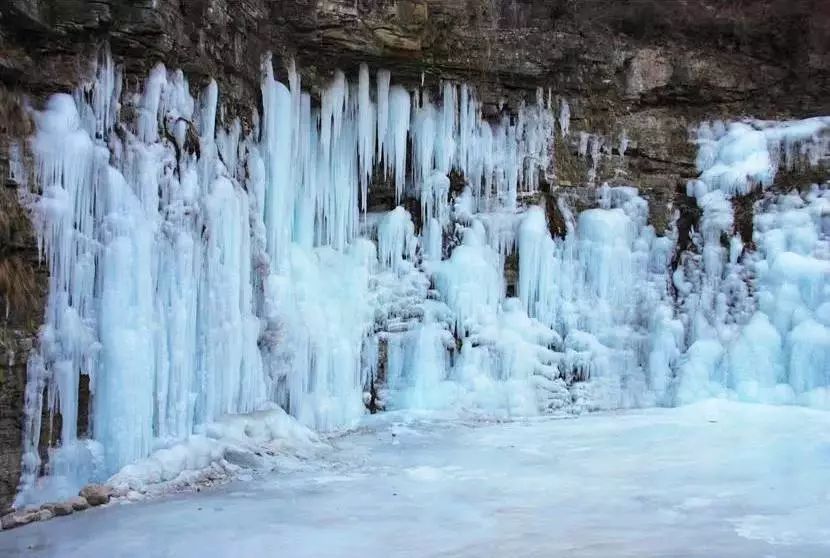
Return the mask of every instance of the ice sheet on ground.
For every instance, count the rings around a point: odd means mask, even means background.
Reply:
[[[541,418],[509,422],[438,421],[425,414],[390,413],[369,418],[363,427],[350,435],[330,438],[337,449],[322,460],[310,462],[303,470],[158,501],[109,506],[0,534],[0,556],[121,557],[271,556],[292,557],[412,556],[554,556],[587,557],[627,556],[742,557],[777,556],[814,558],[830,554],[830,413],[810,409],[709,400],[680,408],[642,410],[585,416],[573,421]]]

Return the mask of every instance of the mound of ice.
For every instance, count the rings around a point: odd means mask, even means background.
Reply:
[[[718,121],[712,125],[706,121],[698,127],[696,140],[699,149],[696,162],[701,177],[690,186],[689,194],[701,199],[708,191],[720,190],[728,197],[745,194],[757,187],[765,188],[771,185],[781,165],[791,168],[798,165],[816,166],[830,156],[830,117],[818,117],[799,121],[778,122],[753,120],[724,124]]]
[[[265,471],[280,467],[296,467],[300,458],[305,459],[328,447],[317,434],[299,423],[279,408],[240,415],[230,415],[204,426],[199,433],[191,436],[186,440],[156,450],[147,457],[125,466],[108,480],[107,484],[119,491],[159,492],[231,478],[245,469]]]

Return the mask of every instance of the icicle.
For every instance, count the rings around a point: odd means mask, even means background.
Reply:
[[[450,171],[451,165],[455,157],[456,144],[455,139],[457,135],[458,127],[458,112],[457,89],[455,85],[449,82],[445,82],[443,86],[443,94],[442,103],[441,120],[435,145],[435,152],[436,156],[435,165],[436,169],[446,174]]]
[[[376,78],[377,82],[377,153],[376,158],[379,162],[384,152],[384,147],[390,115],[390,102],[389,104],[391,73],[387,70],[378,70]]]
[[[393,86],[390,92],[389,119],[390,133],[385,144],[384,160],[386,161],[387,169],[393,173],[395,181],[396,203],[401,200],[405,186],[407,146],[407,140],[410,128],[410,97],[406,90],[399,86]]]
[[[413,181],[419,193],[423,192],[426,180],[430,177],[432,171],[435,167],[436,141],[438,134],[437,110],[428,98],[423,98],[421,107],[416,110],[413,116],[412,134]]]
[[[561,134],[563,138],[569,134],[570,128],[570,122],[571,114],[570,107],[566,99],[562,99],[560,105],[560,111],[559,116],[560,128]]]
[[[362,63],[359,73],[358,98],[358,148],[361,194],[361,209],[365,212],[368,196],[368,186],[374,165],[375,143],[376,128],[375,123],[375,108],[370,97],[370,80],[368,66]]]
[[[267,231],[267,249],[271,259],[271,267],[273,271],[282,271],[286,269],[292,236],[294,211],[292,201],[294,196],[292,176],[292,117],[291,113],[292,103],[290,91],[281,83],[274,80],[270,58],[266,63],[262,87],[263,105],[263,137],[261,150],[265,164],[265,180],[264,220]],[[323,149],[329,152],[332,132],[331,121],[335,122],[334,129],[339,130],[342,106],[336,111],[334,106],[343,100],[342,91],[340,95],[330,95],[324,103],[323,135],[328,134],[328,140],[323,141]],[[325,117],[326,106],[331,110]]]

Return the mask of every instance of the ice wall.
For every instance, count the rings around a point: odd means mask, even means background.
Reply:
[[[825,314],[830,295],[830,231],[827,220],[829,195],[827,185],[787,184],[793,190],[787,195],[764,196],[756,203],[751,246],[745,246],[735,227],[733,197],[769,189],[780,172],[826,165],[830,157],[830,118],[822,117],[790,122],[749,121],[703,123],[697,131],[699,179],[688,183],[688,194],[694,197],[702,210],[700,228],[692,234],[698,252],[684,254],[673,278],[689,347],[678,377],[676,400],[681,403],[713,395],[724,395],[745,400],[787,404],[798,403],[829,409],[828,388],[830,384],[830,332]]]
[[[141,95],[123,97],[138,114],[131,129],[119,122],[120,80],[108,60],[100,66],[96,81],[72,97],[56,94],[35,117],[37,130],[30,144],[37,162],[36,181],[43,191],[34,208],[39,237],[50,272],[48,305],[38,353],[30,360],[22,499],[36,486],[43,384],[48,385],[46,405],[61,416],[61,432],[50,434],[61,443],[51,452],[44,491],[69,491],[91,478],[98,478],[150,453],[160,443],[189,436],[197,424],[207,423],[224,414],[252,411],[267,399],[267,382],[258,345],[260,324],[255,312],[252,267],[251,199],[236,178],[237,169],[222,165],[215,130],[217,87],[212,82],[197,100],[191,97],[184,75],[158,66],[153,70]],[[80,375],[88,375],[93,404],[88,425],[93,436],[79,437],[77,430]]]
[[[578,399],[592,407],[638,406],[663,402],[667,396],[672,367],[679,353],[683,327],[674,318],[669,294],[668,266],[673,250],[673,238],[656,236],[654,229],[646,223],[648,204],[631,188],[611,188],[603,185],[598,191],[598,207],[582,212],[571,225],[565,238],[552,239],[542,209],[532,208],[525,217],[519,231],[519,297],[528,314],[554,330],[562,340],[554,354],[551,368],[542,374],[549,408],[566,407]],[[591,393],[563,394],[563,386],[584,383],[579,389],[588,389]]]
[[[569,220],[565,239],[551,239],[542,209],[530,208],[519,227],[519,296],[527,313],[551,328],[564,340],[555,350],[554,368],[542,374],[540,396],[549,408],[612,407],[655,404],[680,404],[711,396],[781,404],[800,404],[829,409],[830,366],[826,310],[830,288],[828,184],[788,184],[783,187],[801,187],[788,194],[763,194],[783,171],[825,168],[830,160],[830,117],[791,122],[752,121],[701,125],[696,132],[700,177],[688,184],[688,191],[701,209],[701,220],[691,232],[692,248],[677,255],[673,230],[660,237],[646,224],[647,206],[633,188],[597,188],[597,206],[572,218],[559,199],[562,212]],[[744,245],[732,199],[755,192],[752,243]],[[588,150],[592,136],[584,135],[581,149]]]
[[[483,119],[473,88],[445,82],[435,103],[424,89],[408,93],[382,69],[374,79],[364,64],[353,84],[339,71],[316,103],[302,89],[299,75],[290,63],[287,84],[276,80],[271,59],[263,60],[262,110],[246,134],[238,121],[217,121],[220,92],[213,81],[195,97],[184,74],[157,65],[139,91],[122,91],[122,78],[106,55],[98,65],[97,76],[73,95],[53,95],[42,111],[32,112],[37,127],[29,146],[36,162],[34,216],[50,278],[48,306],[39,349],[31,358],[26,398],[25,456],[19,503],[72,494],[85,482],[104,479],[125,465],[197,433],[224,415],[251,412],[278,403],[304,424],[323,430],[349,426],[364,412],[363,389],[376,368],[378,339],[393,334],[395,319],[412,326],[407,338],[390,340],[390,366],[413,391],[411,405],[427,405],[432,385],[449,380],[451,310],[460,317],[464,307],[447,293],[449,308],[426,286],[441,273],[420,268],[422,259],[441,264],[445,236],[451,232],[448,172],[453,169],[467,177],[473,211],[492,206],[516,208],[518,194],[535,191],[550,162],[554,116],[542,97],[493,123]],[[396,198],[413,197],[421,200],[423,229],[418,237],[410,214],[400,207],[373,221],[365,211],[374,168],[380,167],[395,184]],[[487,310],[494,314],[503,295],[498,260],[477,253],[491,279]],[[81,377],[89,376],[91,409],[85,431],[77,432]],[[44,430],[52,442],[45,478],[40,478],[39,436]],[[62,420],[59,434],[40,424],[43,406]],[[417,358],[404,364],[393,348],[411,343]],[[452,257],[461,262],[466,246]]]

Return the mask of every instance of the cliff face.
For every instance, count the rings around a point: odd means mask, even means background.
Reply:
[[[674,209],[687,207],[683,185],[696,172],[687,127],[706,118],[752,116],[764,118],[803,117],[830,113],[830,4],[822,0],[689,0],[680,3],[654,0],[247,0],[8,0],[0,12],[0,167],[5,186],[0,193],[0,343],[0,507],[9,501],[16,485],[19,468],[25,362],[41,318],[47,273],[38,263],[35,239],[8,172],[8,145],[30,133],[24,104],[36,104],[51,92],[68,91],[89,75],[97,50],[106,43],[125,71],[127,83],[136,89],[156,62],[183,69],[195,91],[211,77],[218,81],[225,120],[238,116],[247,124],[260,101],[260,63],[265,52],[273,51],[278,69],[294,58],[306,87],[319,88],[337,68],[353,74],[360,63],[391,69],[395,83],[435,87],[441,79],[463,79],[476,85],[490,115],[516,107],[522,99],[533,100],[536,87],[545,87],[572,105],[572,130],[591,133],[614,153],[623,134],[630,140],[624,169],[605,164],[596,169],[596,180],[636,184],[651,201],[652,222],[662,230]],[[572,134],[568,144],[558,143],[555,168],[560,194],[583,195],[588,167],[587,159],[579,156],[579,134]]]
[[[825,32],[830,19],[830,6],[820,0],[691,0],[687,2],[566,0],[261,0],[51,1],[11,0],[0,21],[0,80],[7,88],[37,96],[72,87],[87,71],[96,49],[106,40],[131,79],[140,80],[157,60],[182,69],[195,87],[210,77],[217,78],[229,115],[249,112],[259,95],[261,55],[271,50],[281,59],[295,58],[307,86],[326,82],[336,67],[353,73],[360,63],[391,68],[398,83],[435,85],[441,79],[464,79],[474,83],[493,109],[502,97],[514,103],[540,85],[573,102],[577,128],[605,135],[624,125],[638,145],[633,154],[652,161],[635,164],[635,174],[654,175],[656,166],[686,142],[684,124],[720,114],[767,116],[806,115],[825,112],[830,103],[823,94],[830,80],[830,36]]]

